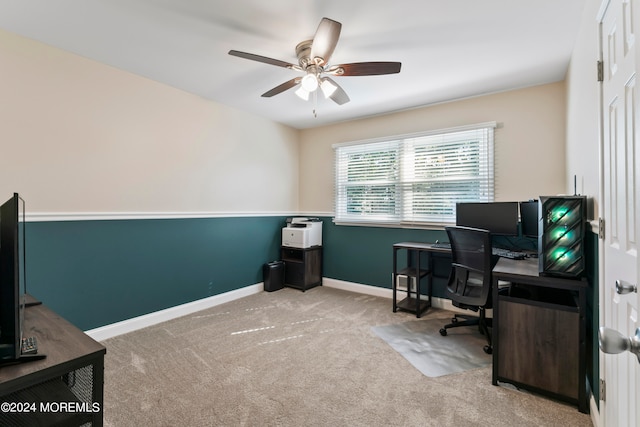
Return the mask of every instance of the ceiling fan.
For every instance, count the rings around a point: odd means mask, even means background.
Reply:
[[[366,62],[329,65],[329,61],[334,51],[338,41],[342,24],[328,18],[323,18],[320,23],[312,40],[307,40],[299,43],[295,48],[298,61],[297,65],[283,61],[249,53],[233,50],[228,51],[230,55],[303,72],[303,76],[296,77],[275,87],[264,93],[261,97],[271,97],[299,85],[296,94],[303,99],[308,100],[310,95],[320,88],[324,95],[340,105],[344,104],[350,100],[346,93],[330,76],[360,76],[379,75],[399,73],[401,68],[401,62]]]

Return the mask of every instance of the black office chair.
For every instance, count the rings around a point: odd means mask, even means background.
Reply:
[[[440,331],[441,336],[446,336],[449,328],[474,325],[478,325],[480,332],[486,336],[488,343],[483,350],[488,354],[492,354],[492,346],[490,330],[491,320],[486,318],[485,309],[491,308],[492,304],[491,290],[492,286],[491,274],[495,258],[492,254],[491,235],[488,230],[466,227],[456,226],[445,228],[449,237],[452,254],[452,268],[446,290],[446,296],[451,299],[454,306],[461,308],[479,312],[479,316],[454,315],[450,324],[445,325]]]

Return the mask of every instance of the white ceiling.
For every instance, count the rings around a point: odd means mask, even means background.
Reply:
[[[578,30],[585,0],[193,0],[0,0],[0,28],[166,84],[217,102],[298,128],[306,128],[456,99],[563,80]],[[234,49],[298,64],[294,49],[297,43],[312,38],[322,17],[327,17],[342,23],[342,31],[331,64],[371,61],[402,61],[402,71],[398,74],[380,76],[334,77],[352,100],[341,106],[318,96],[316,117],[312,116],[313,102],[300,100],[292,89],[271,98],[260,97],[262,93],[298,75],[295,71],[227,55],[229,50]]]

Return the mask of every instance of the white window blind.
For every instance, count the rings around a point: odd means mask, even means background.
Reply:
[[[411,224],[418,225],[447,225],[455,222],[455,206],[456,202],[493,201],[494,196],[493,149],[495,123],[486,124],[372,141],[334,145],[335,153],[335,221],[349,223]]]

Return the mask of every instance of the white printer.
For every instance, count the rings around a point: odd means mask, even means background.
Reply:
[[[322,221],[317,218],[297,217],[287,219],[287,225],[282,230],[282,246],[298,248],[306,248],[322,245]]]

